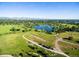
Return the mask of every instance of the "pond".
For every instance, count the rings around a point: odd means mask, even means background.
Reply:
[[[46,25],[38,25],[33,27],[37,30],[43,30],[47,32],[51,32],[54,31],[54,26]]]

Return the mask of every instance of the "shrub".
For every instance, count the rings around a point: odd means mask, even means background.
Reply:
[[[21,53],[18,54],[23,57],[23,54]]]
[[[22,32],[25,32],[25,30],[22,30]]]
[[[70,36],[69,35],[68,40],[72,40],[73,38],[74,37]]]
[[[37,49],[37,46],[29,45],[27,46],[30,47],[32,49]]]
[[[27,52],[27,55],[33,57],[39,57],[39,55],[33,52]]]
[[[78,43],[79,43],[79,41],[75,41]]]
[[[20,29],[16,29],[16,31],[20,31]]]
[[[64,39],[71,40],[74,38],[70,36],[66,38],[62,38]]]

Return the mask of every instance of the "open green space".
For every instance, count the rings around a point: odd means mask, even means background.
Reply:
[[[65,53],[69,56],[76,57],[74,56],[79,56],[79,45],[78,47],[79,41],[79,24],[69,24],[64,22],[64,23],[56,21],[49,20],[45,21],[41,20],[42,21],[38,20],[6,20],[8,21],[4,20],[1,20],[0,23],[0,55],[8,55],[25,57],[59,57],[63,56],[59,54],[63,52]],[[29,42],[25,39],[24,38],[24,37],[28,39],[29,40],[36,42],[43,47],[44,47],[44,48],[42,48],[33,44],[30,42]],[[56,52],[56,51],[60,51],[55,48],[58,48],[63,51],[58,54],[53,52],[52,52],[48,50],[46,50],[49,49],[50,49]],[[39,29],[42,27],[38,27],[41,25],[47,25],[47,26],[43,28],[45,29]],[[61,42],[60,43],[59,38],[63,38],[63,39],[65,42]],[[60,34],[59,35],[57,38],[56,34]],[[66,42],[68,42],[69,42],[74,44],[70,44]],[[38,26],[36,30],[35,26]],[[51,30],[50,32],[50,28],[51,26]],[[46,48],[47,48],[47,49],[43,49]],[[75,45],[76,44],[78,45]]]
[[[60,42],[61,49],[68,55],[74,57],[78,57],[79,55],[79,45],[78,47],[79,41],[79,33],[77,32],[63,32],[65,33],[60,33],[60,37],[62,37],[64,41],[69,42],[74,44],[69,44],[64,42]],[[78,45],[75,45],[76,44]]]
[[[27,37],[27,38],[35,41],[38,42],[39,44],[45,45],[50,47],[54,47],[54,44],[56,39],[55,37],[55,33],[54,32],[52,34],[48,34],[43,32],[36,32],[36,31],[31,31],[25,34],[25,37]],[[40,39],[36,38],[32,36],[33,35],[40,38]],[[42,39],[41,41],[40,39]],[[44,40],[44,41],[43,40]]]
[[[77,32],[63,32],[65,33],[60,33],[60,37],[61,37],[65,40],[69,42],[77,43],[78,45],[79,41],[79,33]],[[69,39],[68,41],[68,37],[71,37],[70,41]],[[67,39],[64,39],[65,38]]]
[[[13,32],[9,30],[12,28],[13,28],[13,27],[17,29],[17,28],[22,29],[23,29],[22,26],[23,25],[0,25],[0,34],[7,34]]]
[[[2,35],[2,36],[0,36],[0,53],[2,55],[2,54],[5,55],[5,54],[9,54],[14,56],[19,56],[19,53],[23,53],[24,54],[24,52],[23,51],[29,51],[30,50],[30,48],[28,48],[28,46],[25,40],[22,37],[23,34],[22,33],[17,33],[17,34],[7,34],[7,35]],[[24,50],[22,51],[22,50]]]
[[[34,32],[33,31],[23,32],[21,30],[18,32],[17,30],[15,33],[12,31],[9,30],[13,27],[22,29],[22,25],[0,25],[0,35],[1,33],[0,38],[0,55],[9,55],[16,56],[20,56],[24,57],[22,56],[29,57],[45,57],[43,56],[48,57],[48,56],[51,57],[58,56],[62,56],[62,55],[54,53],[55,52],[51,52],[37,46],[30,43],[25,40],[22,36],[25,34],[28,36],[25,36],[30,39],[33,39],[33,37],[31,37],[29,38],[30,34],[34,34]],[[49,35],[49,38],[52,37],[51,35],[47,34],[45,35]],[[47,37],[45,40],[49,40]],[[40,41],[38,42],[44,42],[42,41],[38,40]],[[36,31],[35,34],[37,33]],[[42,34],[41,32],[40,34]]]
[[[62,51],[65,51],[63,52],[72,57],[79,57],[79,46],[73,45],[63,42],[59,42],[60,47]]]
[[[0,36],[0,54],[3,55],[7,54],[5,55],[9,54],[7,55],[17,56],[23,56],[30,57],[28,56],[37,57],[42,56],[40,57],[45,56],[46,57],[47,56],[51,57],[56,56],[62,56],[62,55],[51,52],[37,46],[33,45],[25,40],[26,39],[23,39],[22,35],[25,33],[19,33],[15,34],[11,34]],[[41,52],[41,53],[40,54],[40,52]]]

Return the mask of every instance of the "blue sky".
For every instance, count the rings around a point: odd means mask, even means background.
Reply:
[[[79,3],[77,2],[0,2],[0,17],[23,17],[38,18],[42,18],[57,19],[79,19]]]

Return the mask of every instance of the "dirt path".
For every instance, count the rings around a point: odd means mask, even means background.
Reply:
[[[30,35],[44,42],[45,42],[47,41],[35,35]]]
[[[63,52],[60,48],[60,47],[58,43],[59,41],[63,41],[62,40],[59,36],[58,34],[54,36],[56,36],[55,47],[55,49],[60,52],[69,57],[68,55]]]
[[[58,33],[57,37],[59,41],[67,43],[72,45],[76,45],[79,46],[79,44],[74,43],[66,41],[64,41],[61,37],[60,38]]]
[[[59,43],[58,45],[59,40],[56,40],[55,43],[55,49],[58,51],[62,52],[62,50],[60,48]]]
[[[54,36],[56,37],[55,46],[56,50],[64,53],[60,48],[59,44],[57,43],[61,40],[60,37],[57,35]]]
[[[69,44],[79,46],[79,44],[69,42],[65,41],[62,39],[61,41]]]
[[[59,51],[54,50],[46,48],[33,41],[28,39],[23,35],[23,38],[28,41],[31,42],[31,43],[36,45],[49,51],[57,53],[63,55],[67,57],[69,57],[69,56]]]

